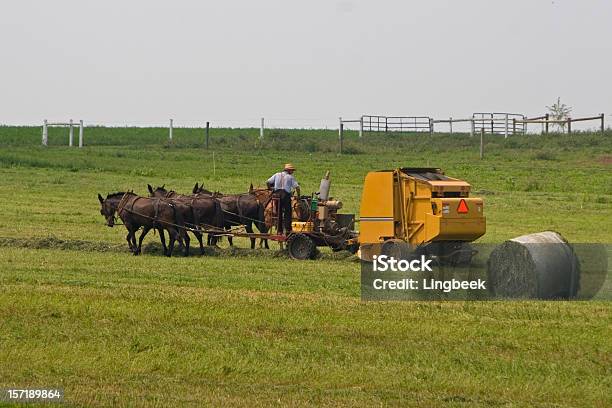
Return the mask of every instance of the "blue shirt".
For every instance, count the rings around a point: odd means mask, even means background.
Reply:
[[[273,185],[274,190],[279,190],[283,189],[289,193],[291,193],[293,189],[299,187],[299,185],[295,179],[292,175],[284,171],[275,174],[267,180],[267,184]]]

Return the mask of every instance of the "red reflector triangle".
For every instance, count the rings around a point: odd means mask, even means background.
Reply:
[[[464,199],[461,199],[458,206],[457,211],[457,213],[459,213],[463,214],[468,213],[469,210],[467,205]]]

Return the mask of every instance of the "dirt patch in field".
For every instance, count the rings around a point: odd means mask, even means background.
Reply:
[[[603,155],[598,158],[598,162],[599,162],[605,165],[612,165],[612,155]]]

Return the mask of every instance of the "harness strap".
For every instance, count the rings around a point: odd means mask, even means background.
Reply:
[[[127,195],[130,193],[124,193],[117,207],[116,211],[119,215],[119,212],[123,210],[123,206],[124,207],[129,196]]]
[[[136,196],[131,202],[131,211],[134,212],[134,206],[136,201],[141,198],[140,196]]]

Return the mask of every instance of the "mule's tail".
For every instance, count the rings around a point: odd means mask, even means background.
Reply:
[[[182,234],[186,234],[185,223],[185,221],[182,213],[179,208],[178,210],[176,204],[172,204],[170,205],[173,211],[173,215],[175,227],[179,230],[179,234],[184,235]]]
[[[224,217],[223,210],[220,203],[218,199],[214,199],[214,215],[212,221],[212,223],[214,227],[223,228],[225,222]]]
[[[199,211],[196,210],[193,205],[189,205],[189,210],[191,217],[191,228],[192,228],[199,231],[201,229],[199,215]]]
[[[268,228],[265,221],[265,207],[259,201],[258,204],[257,220],[255,223],[258,230],[262,233],[266,233],[268,232]]]
[[[214,212],[213,216],[211,220],[212,226],[214,230],[221,231],[224,229],[224,225],[225,221],[224,212],[220,202],[217,198],[213,198],[214,206]],[[214,243],[218,243],[222,240],[223,236],[219,236],[215,233],[209,234],[209,236],[212,235]]]

